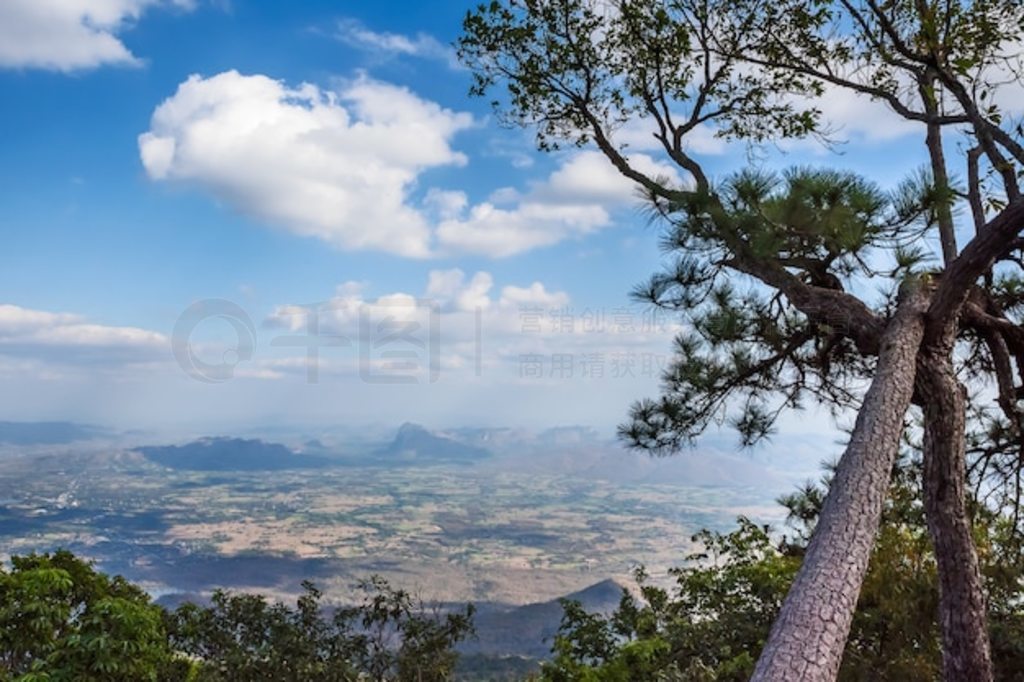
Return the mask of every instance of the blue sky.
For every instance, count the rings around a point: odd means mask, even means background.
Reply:
[[[484,102],[468,98],[469,74],[455,65],[450,46],[471,3],[272,2],[251,0],[6,0],[0,8],[0,131],[0,229],[6,248],[0,275],[0,412],[7,419],[74,419],[120,427],[231,431],[256,425],[385,424],[414,420],[439,426],[588,424],[607,432],[623,417],[631,401],[657,391],[656,369],[665,362],[677,320],[652,320],[628,301],[628,290],[658,266],[657,231],[643,221],[631,189],[590,149],[545,156],[534,151],[529,132],[498,127]],[[917,162],[917,133],[877,106],[835,92],[821,105],[849,141],[838,156],[806,144],[766,155],[768,164],[827,163],[860,170],[889,186]],[[392,381],[402,362],[362,352],[388,322],[437,332],[413,341],[406,380]],[[207,300],[229,301],[251,321],[252,353],[240,352],[229,309],[212,303],[186,339],[175,337],[175,323],[191,305]],[[723,143],[708,132],[693,148],[714,175],[745,164],[745,149]],[[322,331],[345,343],[320,349],[313,377],[306,348],[273,341],[303,335],[314,310]],[[174,340],[206,365],[229,365],[212,371],[173,356]],[[640,145],[636,154],[652,169],[663,162]],[[825,432],[827,427],[793,419],[792,429]]]

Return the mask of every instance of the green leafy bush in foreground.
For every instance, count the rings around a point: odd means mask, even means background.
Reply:
[[[642,570],[637,572],[639,598],[626,591],[617,610],[609,616],[587,613],[576,603],[566,602],[563,621],[553,648],[553,659],[544,665],[542,675],[548,682],[589,681],[614,682],[748,680],[772,622],[793,579],[824,496],[824,486],[810,485],[779,501],[788,508],[796,536],[779,541],[766,528],[740,517],[738,528],[728,533],[701,531],[694,538],[702,547],[685,567],[673,570],[674,586],[670,589],[652,585]],[[935,563],[917,492],[918,467],[901,463],[898,467],[843,659],[840,680],[870,680],[931,681],[941,677],[940,633],[936,619],[938,601]],[[998,680],[1024,680],[1024,609],[1020,600],[1024,581],[1024,556],[1012,520],[975,508],[975,532],[989,603],[990,632]]]
[[[151,603],[147,593],[120,577],[109,578],[66,551],[59,551],[53,554],[13,557],[9,572],[0,568],[0,679],[24,682],[60,681],[77,682],[157,679],[158,675],[170,675],[174,657],[166,637],[163,609]]]
[[[140,681],[239,682],[257,680],[308,682],[345,682],[351,680],[411,680],[429,682],[450,679],[456,661],[455,644],[472,633],[473,608],[444,613],[432,611],[405,591],[393,589],[385,580],[376,576],[360,584],[361,602],[353,607],[337,608],[329,618],[319,591],[309,582],[294,607],[266,601],[261,595],[216,591],[209,607],[187,603],[171,613],[152,603],[147,593],[118,576],[111,578],[93,569],[88,563],[63,550],[53,553],[12,558],[10,570],[0,569],[0,680],[23,682],[133,682]]]

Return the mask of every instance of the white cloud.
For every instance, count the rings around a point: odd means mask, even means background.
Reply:
[[[487,201],[492,204],[503,205],[513,204],[517,202],[521,199],[521,195],[514,187],[502,187],[495,190],[488,196]],[[459,208],[460,211],[464,206],[465,200]]]
[[[427,296],[433,298],[450,298],[463,284],[465,277],[465,273],[459,268],[448,270],[434,270],[429,273],[426,291]]]
[[[513,168],[520,169],[528,168],[534,165],[536,155],[534,137],[530,131],[525,129],[512,136],[503,130],[503,134],[491,136],[481,151],[484,155],[506,159]]]
[[[456,217],[467,207],[468,199],[464,192],[431,188],[427,193],[424,199],[424,205],[428,212],[440,219],[447,219]]]
[[[147,7],[162,4],[172,4],[186,9],[192,6],[191,0],[3,0],[0,4],[0,67],[15,68],[37,68],[62,71],[93,68],[107,64],[133,65],[139,62],[116,34],[140,17]]]
[[[64,313],[54,313],[23,308],[12,304],[0,304],[0,354],[40,359],[60,363],[73,363],[82,361],[101,364],[115,364],[150,361],[162,356],[170,357],[170,343],[167,337],[159,333],[134,327],[107,326],[90,323],[80,316]]]
[[[467,208],[458,215],[441,221],[437,227],[437,237],[441,246],[451,251],[473,252],[498,257],[511,256],[534,248],[551,245],[569,238],[583,236],[610,225],[613,210],[638,202],[634,184],[619,173],[601,153],[594,151],[584,151],[571,156],[543,182],[534,183],[523,196],[506,187],[490,200],[471,206],[465,200],[460,203]],[[682,180],[674,168],[643,154],[635,154],[629,159],[635,168],[650,175],[667,177],[671,183],[681,184]],[[513,206],[506,208],[498,205],[512,202]]]
[[[821,113],[822,124],[837,140],[874,143],[883,143],[922,131],[920,124],[905,119],[895,112],[884,102],[836,85],[823,83],[824,91],[823,96],[812,98],[793,95],[788,98],[798,109],[817,108]],[[634,117],[611,135],[613,142],[633,151],[648,152],[662,152],[664,146],[653,136],[657,129],[652,119]],[[687,151],[700,156],[724,155],[731,147],[740,152],[746,144],[741,141],[729,141],[717,136],[715,128],[707,124],[700,124],[683,136],[682,144]],[[821,148],[814,139],[806,141],[783,140],[779,144],[784,148],[804,147]],[[689,112],[678,112],[675,116],[677,121],[686,119]],[[743,69],[754,76],[757,72],[753,66]]]
[[[633,118],[611,134],[613,143],[622,146],[631,151],[664,151],[663,144],[653,135],[657,129],[652,118]],[[716,130],[707,124],[701,123],[687,133],[682,140],[683,146],[686,151],[702,155],[719,155],[726,152],[728,143],[725,139],[716,136]],[[685,116],[679,115],[678,119],[683,120]]]
[[[491,303],[489,292],[493,286],[493,278],[488,272],[476,272],[469,282],[465,282],[465,273],[459,269],[451,270],[436,270],[429,273],[428,284],[425,295],[427,299],[442,301],[451,309],[457,311],[464,311],[484,310],[490,307]]]
[[[526,286],[506,285],[495,295],[493,275],[481,270],[470,277],[460,269],[430,271],[424,294],[396,292],[373,298],[349,283],[341,286],[334,297],[317,306],[279,305],[266,320],[267,327],[303,333],[312,314],[316,316],[320,334],[351,341],[343,346],[321,351],[315,369],[325,374],[354,374],[364,368],[369,347],[376,345],[377,324],[386,320],[406,324],[410,337],[418,338],[422,357],[433,346],[446,381],[479,380],[478,367],[496,382],[520,382],[520,364],[526,356],[533,362],[622,363],[649,363],[647,376],[653,378],[658,373],[651,368],[667,363],[671,337],[680,331],[679,325],[620,306],[614,309],[572,308],[570,296],[564,291],[550,291],[541,281]],[[279,379],[287,375],[305,375],[311,369],[306,357],[290,356],[262,360],[250,376]],[[372,365],[374,371],[388,371],[387,357]],[[576,379],[594,378],[581,373]]]
[[[510,209],[504,209],[486,202],[473,206],[463,217],[442,221],[437,229],[440,242],[451,250],[485,254],[497,257],[506,257],[562,241],[568,236],[588,234],[608,225],[611,219],[607,210],[600,205],[580,206],[527,202]]]
[[[548,292],[542,283],[534,282],[529,287],[523,288],[510,285],[503,288],[500,303],[504,307],[514,307],[518,308],[539,307],[554,310],[567,306],[569,302],[569,296],[564,292]]]
[[[572,157],[550,176],[545,183],[535,185],[529,199],[557,205],[575,205],[596,204],[607,205],[626,204],[637,199],[635,184],[620,174],[602,153],[595,151],[585,151]],[[663,176],[672,184],[678,185],[682,183],[675,168],[643,154],[637,154],[630,157],[630,163],[637,170],[651,177]]]
[[[263,75],[244,76],[232,70],[209,78],[192,76],[154,112],[150,130],[139,137],[140,154],[148,174],[154,179],[197,183],[239,211],[303,235],[318,237],[344,249],[375,249],[417,258],[429,255],[430,227],[421,212],[407,205],[408,194],[420,172],[433,167],[465,164],[465,157],[450,147],[451,136],[472,124],[471,115],[451,111],[418,97],[406,89],[361,77],[335,95],[308,84],[293,89]]]
[[[813,101],[799,100],[800,105],[812,105],[821,110],[823,121],[834,126],[838,137],[856,141],[883,143],[910,135],[925,135],[922,123],[907,120],[898,114],[886,103],[838,86],[825,83],[823,95]],[[1005,113],[1018,114],[1024,111],[1024,85],[1019,75],[1024,62],[1017,56],[1012,56],[991,66],[976,77],[977,82],[987,82],[999,85],[992,94],[992,102],[1000,106]],[[913,109],[920,110],[922,106],[915,82],[906,72],[896,71],[895,76],[904,101]],[[963,111],[949,91],[941,90],[941,110],[947,114],[956,114]],[[1020,55],[1022,42],[1016,40],[1000,46],[999,53],[1006,55]],[[853,80],[869,80],[869,75],[854,73],[848,75]]]
[[[473,124],[471,115],[449,111],[402,88],[362,77],[332,94],[307,83],[294,89],[263,75],[247,76],[231,71],[207,78],[192,76],[154,112],[150,130],[139,137],[140,159],[153,180],[195,184],[236,210],[301,235],[315,237],[347,250],[377,250],[413,258],[470,253],[501,258],[580,237],[612,225],[616,210],[639,204],[634,184],[622,176],[598,151],[582,151],[564,156],[559,167],[546,178],[528,183],[525,189],[500,188],[487,200],[474,203],[464,191],[432,187],[416,202],[412,197],[426,171],[437,167],[467,164],[467,158],[450,145],[454,135]],[[684,181],[675,167],[636,152],[629,159],[638,170],[681,185]]]
[[[826,128],[834,130],[834,136],[842,139],[875,143],[888,142],[915,133],[923,134],[924,129],[919,123],[905,119],[894,111],[885,103],[849,89],[827,84],[823,96],[810,101],[800,100],[800,105],[817,107],[821,112],[821,119]]]
[[[444,60],[454,67],[458,64],[452,49],[431,36],[422,32],[412,36],[388,32],[379,32],[371,30],[357,20],[349,18],[338,21],[335,37],[340,41],[350,46],[380,54],[391,55],[401,55]]]
[[[1016,115],[1024,114],[1024,80],[1021,76],[1024,71],[1024,38],[1017,39],[1001,45],[997,52],[1007,57],[985,69],[977,81],[998,84],[991,94],[992,103],[998,106],[1005,113]]]
[[[508,417],[502,422],[549,424],[553,413],[562,419],[612,423],[621,418],[632,398],[656,392],[657,373],[669,356],[674,326],[650,327],[639,311],[625,312],[620,301],[601,311],[573,304],[568,294],[535,282],[498,282],[487,272],[438,271],[424,278],[423,288],[372,296],[364,283],[345,282],[319,307],[322,334],[348,337],[349,345],[318,344],[319,357],[307,353],[307,306],[279,306],[259,333],[254,356],[239,358],[229,380],[215,385],[189,379],[190,373],[173,362],[167,337],[141,328],[98,324],[79,315],[0,305],[0,374],[7,388],[1,408],[13,418],[37,419],[44,415],[137,427],[250,428],[254,414],[289,423],[327,423],[337,419],[339,405],[349,419],[368,424],[398,413],[402,419],[443,423],[453,414],[463,415],[465,423],[491,423],[496,413]],[[360,324],[385,322],[429,324],[431,313],[437,321],[437,381],[419,375],[418,383],[396,390],[385,379],[402,375],[401,359],[377,352],[367,359]],[[228,325],[213,324],[196,333],[197,354],[210,363],[228,362],[237,339]],[[433,289],[436,307],[415,307]],[[570,419],[565,417],[566,405],[579,408]],[[312,372],[318,385],[307,387]]]

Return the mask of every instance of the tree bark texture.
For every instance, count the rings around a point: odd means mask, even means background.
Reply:
[[[943,678],[946,682],[990,682],[993,678],[985,599],[970,518],[967,512],[965,494],[965,392],[955,376],[950,351],[924,349],[918,359],[917,386],[923,405],[925,423],[923,447],[923,493],[928,528],[934,545],[939,581],[939,618],[942,632]]]
[[[924,332],[924,313],[929,301],[922,285],[909,284],[902,296],[896,313],[887,326],[882,339],[876,371],[859,412],[849,444],[841,458],[802,565],[774,623],[751,680],[759,682],[827,681],[836,678],[879,525],[883,506],[904,425],[904,417],[914,391],[917,355]]]

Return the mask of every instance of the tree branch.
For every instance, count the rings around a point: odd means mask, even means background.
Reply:
[[[936,338],[945,333],[944,328],[954,324],[970,292],[972,285],[1002,256],[1010,249],[1014,238],[1024,229],[1024,200],[1017,199],[1007,206],[994,218],[966,245],[961,253],[944,271],[928,310],[928,338]]]

